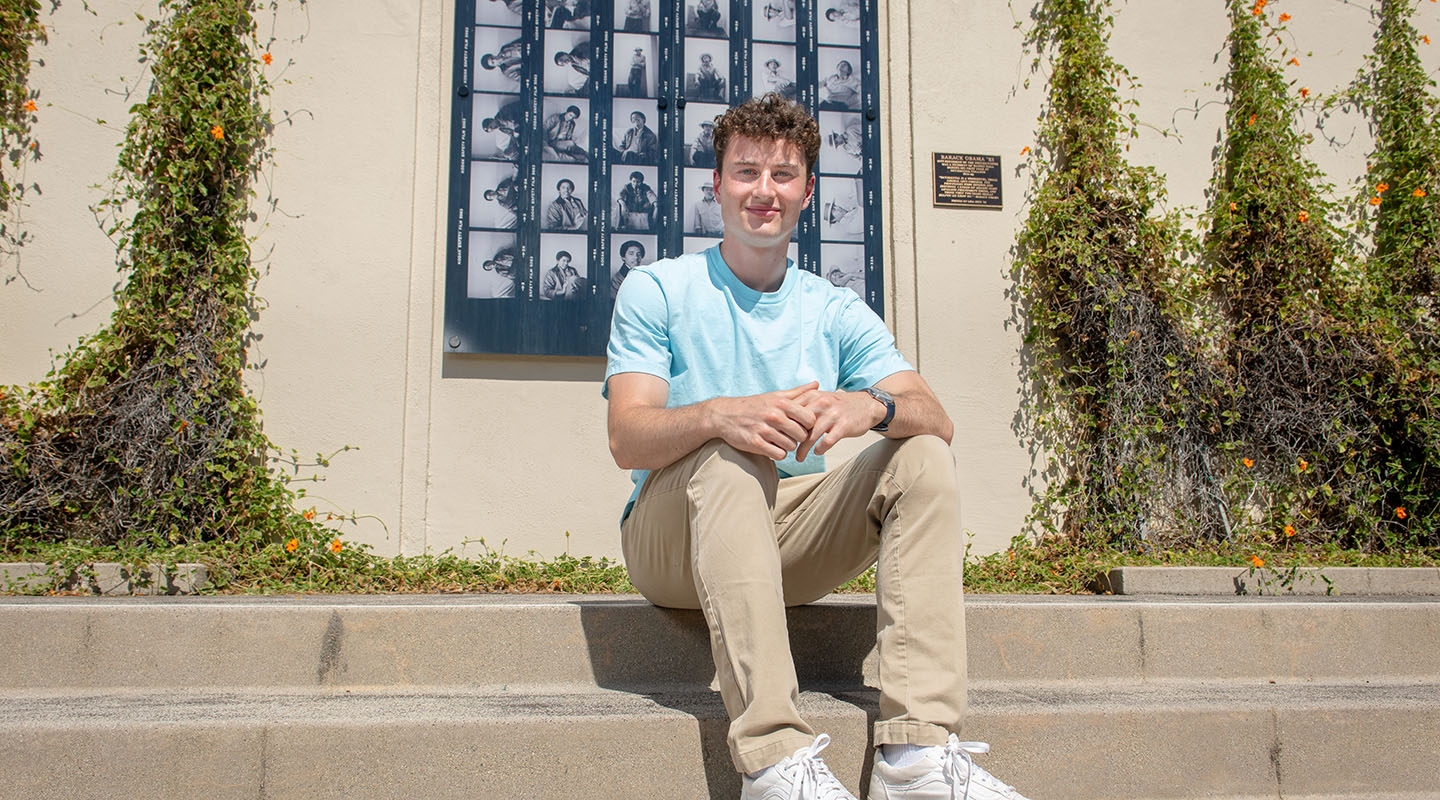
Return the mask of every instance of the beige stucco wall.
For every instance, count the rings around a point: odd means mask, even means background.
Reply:
[[[286,2],[275,17],[275,111],[294,120],[276,129],[274,163],[260,192],[280,202],[256,229],[256,252],[270,254],[259,292],[266,300],[251,378],[273,441],[304,454],[357,447],[334,458],[304,504],[364,517],[345,534],[388,553],[503,546],[510,553],[618,555],[616,517],[630,484],[606,449],[600,360],[442,355],[441,335],[453,0],[371,0],[343,3],[313,1],[302,7]],[[1031,140],[1044,97],[1044,72],[1033,74],[1011,4],[989,0],[883,2],[887,264],[890,293],[887,321],[957,421],[955,446],[968,527],[980,553],[1003,548],[1028,511],[1029,455],[1010,427],[1017,409],[1019,335],[1008,321],[1009,250],[1022,219],[1029,177],[1019,153]],[[47,158],[29,173],[45,190],[25,213],[34,240],[21,264],[34,289],[15,282],[0,289],[0,384],[39,379],[49,354],[104,323],[115,274],[113,248],[87,210],[102,194],[130,101],[115,93],[139,74],[134,53],[145,3],[96,4],[99,16],[67,2],[49,18],[52,36],[33,81],[43,94],[39,135]],[[1169,175],[1172,208],[1201,205],[1223,116],[1224,9],[1217,1],[1120,4],[1113,52],[1136,75],[1143,128],[1130,156]],[[1371,43],[1367,11],[1338,2],[1270,4],[1297,15],[1290,28],[1302,61],[1296,83],[1328,92],[1350,80]],[[1006,207],[996,212],[937,209],[930,204],[930,160],[935,151],[1001,155]],[[1342,185],[1363,171],[1367,134],[1354,119],[1338,118],[1326,125],[1346,146],[1317,142],[1310,154]],[[1421,3],[1419,26],[1440,32],[1436,7]]]

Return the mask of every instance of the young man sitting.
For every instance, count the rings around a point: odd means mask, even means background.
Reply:
[[[877,562],[878,650],[881,686],[870,800],[1024,800],[970,760],[986,747],[958,740],[966,699],[962,575],[964,551],[949,418],[928,385],[898,352],[886,327],[856,294],[797,268],[785,255],[800,213],[812,200],[820,138],[817,124],[800,106],[772,93],[731,110],[718,119],[714,135],[718,164],[712,179],[724,222],[723,240],[715,248],[631,269],[615,303],[605,388],[610,448],[619,466],[633,469],[637,485],[622,521],[622,549],[632,582],[653,604],[701,610],[708,625],[720,691],[729,716],[728,748],[744,778],[742,800],[854,800],[819,758],[829,736],[817,733],[798,711],[798,685],[789,647],[785,607],[815,601]],[[837,442],[873,430],[885,438],[827,473],[822,458]]]

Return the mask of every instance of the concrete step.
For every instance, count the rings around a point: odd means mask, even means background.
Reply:
[[[705,627],[699,613],[658,609],[634,597],[470,596],[295,598],[2,598],[0,608],[0,688],[314,687],[577,686],[619,689],[684,689],[710,683],[713,669]],[[1215,680],[1338,681],[1371,679],[1440,681],[1440,599],[1246,598],[1219,599],[971,597],[967,601],[970,676],[977,681],[1112,681]],[[790,612],[799,675],[805,685],[847,688],[876,685],[873,647],[875,604],[869,597],[837,596]]]
[[[712,693],[375,691],[334,689],[322,691],[9,693],[0,704],[0,797],[105,796],[251,798],[726,798],[738,797],[740,783],[725,754],[723,707]],[[1433,744],[1440,739],[1440,694],[1433,685],[1254,685],[1186,683],[1143,687],[1056,686],[1018,691],[989,685],[974,688],[968,735],[993,744],[981,763],[1034,798],[1248,798],[1429,796],[1440,783]],[[802,710],[835,740],[825,756],[834,771],[852,788],[868,780],[868,724],[876,712],[875,692],[803,693]]]
[[[4,598],[0,612],[0,798],[123,796],[232,798],[736,798],[740,789],[724,744],[727,720],[716,693],[704,624],[698,613],[659,610],[636,598],[555,596],[275,598]],[[994,746],[981,763],[1034,798],[1397,800],[1440,797],[1440,601],[1429,599],[1257,598],[1214,599],[973,597],[967,598],[971,710],[964,735]],[[790,611],[806,716],[835,739],[826,760],[851,787],[866,781],[869,725],[876,713],[873,599],[848,595]]]

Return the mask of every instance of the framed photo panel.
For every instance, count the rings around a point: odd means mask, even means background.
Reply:
[[[821,136],[815,202],[803,213],[789,252],[798,266],[852,290],[883,315],[877,0],[486,0],[458,0],[456,11],[443,347],[446,353],[603,356],[615,295],[633,268],[719,244],[725,227],[714,191],[715,119],[735,104],[772,91],[799,102],[819,121]]]

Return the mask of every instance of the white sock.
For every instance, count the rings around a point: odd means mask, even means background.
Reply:
[[[882,744],[881,748],[882,756],[887,763],[895,767],[906,767],[921,760],[931,749],[938,750],[938,747],[930,747],[912,744]]]
[[[747,777],[753,780],[757,780],[764,776],[774,769],[774,765],[773,765],[751,773],[746,773]]]

